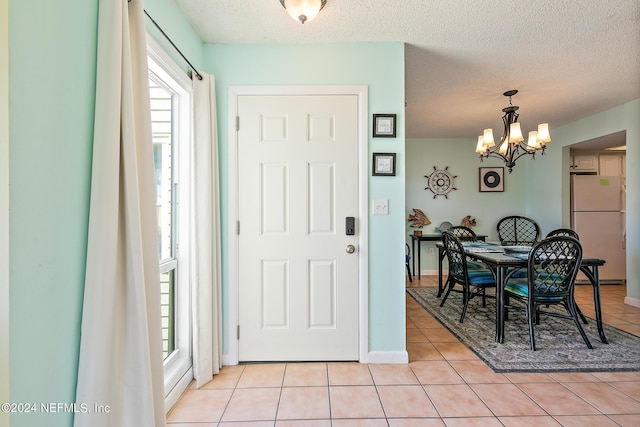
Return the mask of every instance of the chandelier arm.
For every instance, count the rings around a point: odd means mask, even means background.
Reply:
[[[526,155],[535,155],[535,154],[537,150],[530,150],[526,149],[521,146],[520,148],[523,148],[524,152],[520,153],[514,158],[512,160],[514,163],[520,158]]]
[[[498,158],[506,162],[508,161],[508,158],[505,156],[497,152],[491,151],[490,151],[483,154],[482,157],[487,158],[492,158],[490,157],[497,158]]]
[[[506,140],[508,141],[510,133],[510,129],[511,119],[510,115],[507,111],[502,118],[503,120],[504,128],[503,135],[500,141],[500,146]]]

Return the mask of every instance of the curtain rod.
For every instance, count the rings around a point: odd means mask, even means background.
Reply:
[[[161,33],[169,42],[180,55],[187,63],[191,69],[195,72],[195,73],[200,81],[204,78],[202,76],[190,62],[180,50],[163,30],[149,14],[145,9],[144,12],[145,14],[157,28]]]

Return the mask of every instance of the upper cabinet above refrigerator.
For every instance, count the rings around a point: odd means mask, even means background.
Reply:
[[[599,171],[598,173],[601,175],[605,175],[609,176],[613,175],[618,176],[623,176],[624,172],[623,168],[625,161],[624,155],[618,154],[600,154],[598,159]]]
[[[599,165],[598,162],[598,154],[583,154],[579,155],[572,155],[572,162],[570,168],[571,173],[590,173],[597,174]]]

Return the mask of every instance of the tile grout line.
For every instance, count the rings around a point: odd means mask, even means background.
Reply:
[[[230,404],[232,399],[235,394],[241,379],[242,375],[244,375],[246,367],[243,367],[243,368],[235,383],[233,387],[232,392],[220,416],[220,418],[217,422],[218,426],[223,423],[223,419],[226,412]]]
[[[287,371],[289,364],[285,363],[283,374],[280,386],[280,390],[277,404],[273,422],[275,427],[276,424],[278,419],[278,415],[280,408],[280,407],[282,400],[282,395],[284,387]]]
[[[384,419],[388,427],[390,426],[388,416],[381,398],[380,393],[378,389],[378,385],[375,380],[375,378],[372,373],[370,365],[367,366],[371,379],[378,398],[378,403],[379,401],[384,417]]]
[[[329,423],[330,427],[333,427],[333,417],[331,401],[331,385],[329,369],[329,363],[326,363],[326,368],[327,390],[328,399],[329,411]]]

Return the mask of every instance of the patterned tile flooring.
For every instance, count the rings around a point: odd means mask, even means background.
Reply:
[[[320,363],[245,365],[225,367],[210,383],[199,389],[189,388],[167,416],[169,427],[283,427],[432,426],[640,426],[640,372],[610,373],[516,374],[497,374],[491,370],[407,295],[407,346],[410,361],[408,365],[367,365],[356,363]],[[640,336],[640,309],[623,304],[625,286],[602,287],[603,318],[606,323]],[[577,300],[584,314],[593,316],[592,287],[585,285],[576,287]],[[414,281],[406,286],[437,286],[436,277],[428,276]]]

